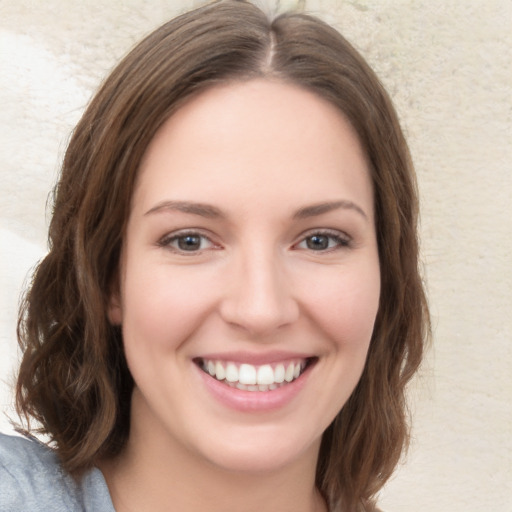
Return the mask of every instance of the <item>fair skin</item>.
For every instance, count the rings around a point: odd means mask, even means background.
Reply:
[[[112,297],[109,313],[111,322],[122,325],[127,361],[135,381],[130,435],[126,449],[117,459],[101,464],[117,511],[164,510],[223,512],[308,512],[326,509],[315,488],[315,471],[321,436],[351,394],[363,370],[377,310],[380,291],[379,263],[374,223],[373,192],[366,160],[354,131],[337,109],[316,95],[292,85],[261,79],[213,87],[187,102],[158,132],[143,158],[123,246],[119,293]]]

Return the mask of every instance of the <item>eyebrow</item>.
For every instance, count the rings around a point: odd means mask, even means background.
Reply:
[[[340,200],[338,201],[325,202],[303,207],[296,211],[293,216],[294,219],[303,219],[321,215],[339,209],[347,209],[356,211],[368,221],[368,216],[362,208],[352,201],[346,200]]]
[[[190,214],[198,215],[207,218],[219,218],[224,217],[224,215],[219,208],[205,203],[200,203],[185,201],[177,201],[167,200],[159,203],[146,212],[145,215],[151,214],[164,211],[177,211]]]
[[[218,208],[210,204],[185,201],[166,200],[160,202],[145,213],[147,215],[165,211],[177,211],[189,214],[192,214],[212,219],[225,218],[225,214]],[[355,203],[348,200],[340,200],[338,201],[324,202],[311,205],[300,208],[293,214],[292,218],[296,220],[308,218],[322,215],[338,209],[345,209],[354,210],[368,221],[368,217],[364,210]]]

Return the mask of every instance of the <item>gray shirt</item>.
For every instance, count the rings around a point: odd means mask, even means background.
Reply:
[[[104,477],[99,469],[95,468],[89,471],[77,482],[62,468],[54,451],[37,440],[0,434],[0,512],[115,512]]]

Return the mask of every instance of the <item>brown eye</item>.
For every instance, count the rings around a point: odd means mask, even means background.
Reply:
[[[164,248],[169,249],[174,252],[183,254],[187,253],[189,254],[200,253],[201,251],[211,249],[216,247],[214,243],[206,236],[196,232],[186,232],[182,233],[171,234],[165,237],[158,242],[158,245]]]
[[[338,232],[315,232],[303,238],[296,246],[296,248],[319,252],[326,252],[350,246],[350,239],[342,233]]]
[[[306,238],[306,245],[308,249],[315,250],[324,250],[329,248],[329,237],[325,235],[314,235]]]
[[[185,251],[196,251],[201,249],[202,236],[197,235],[187,235],[181,236],[176,238],[175,240],[179,249]]]

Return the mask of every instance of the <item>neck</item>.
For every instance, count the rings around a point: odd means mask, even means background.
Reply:
[[[315,486],[315,474],[318,445],[294,463],[269,471],[235,471],[223,468],[206,461],[175,441],[159,425],[138,425],[136,418],[132,418],[130,438],[124,451],[115,459],[103,461],[100,465],[108,485],[116,512],[129,512],[143,510],[158,512],[177,510],[181,512],[237,512],[241,510],[245,512],[322,512],[326,510],[325,504]]]

